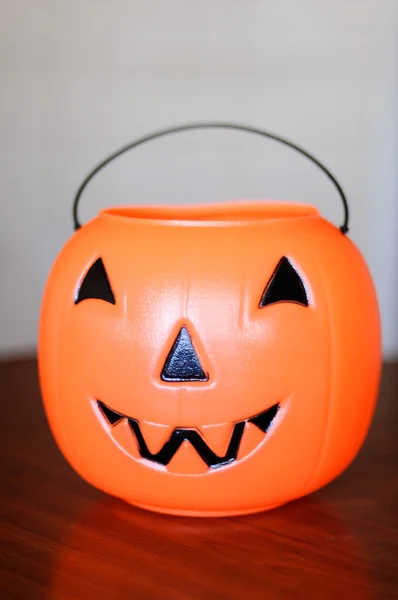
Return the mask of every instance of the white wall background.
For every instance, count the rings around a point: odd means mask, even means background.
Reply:
[[[379,296],[383,322],[385,356],[398,354],[398,1],[392,0],[79,0],[0,0],[0,307],[0,353],[27,351],[35,347],[39,308],[43,287],[53,259],[72,231],[70,208],[73,194],[86,172],[109,152],[140,135],[157,128],[192,120],[218,119],[239,121],[266,128],[291,138],[313,152],[335,172],[345,188],[352,206],[351,236],[363,252],[373,274]],[[227,132],[202,132],[163,139],[123,158],[103,172],[88,189],[83,202],[82,216],[89,219],[103,206],[122,203],[165,202],[189,203],[236,198],[286,198],[318,204],[325,216],[338,223],[342,215],[337,196],[327,179],[303,158],[278,145],[252,136]]]

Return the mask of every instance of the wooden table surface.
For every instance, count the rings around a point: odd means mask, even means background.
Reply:
[[[211,599],[340,599],[349,600],[398,598],[398,365],[390,364],[384,367],[379,403],[369,436],[357,459],[340,478],[317,493],[276,510],[256,515],[219,519],[200,519],[168,517],[135,509],[94,489],[80,479],[66,463],[57,449],[49,431],[41,404],[35,360],[0,362],[1,521],[0,599],[148,599]]]

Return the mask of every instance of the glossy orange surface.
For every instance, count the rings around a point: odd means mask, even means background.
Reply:
[[[195,207],[146,207],[110,209],[79,230],[63,249],[54,266],[47,285],[42,310],[39,353],[40,375],[45,407],[53,433],[66,458],[85,479],[101,489],[138,506],[164,512],[191,515],[222,515],[254,512],[280,505],[317,489],[335,477],[353,460],[369,428],[377,395],[380,366],[380,332],[377,302],[368,269],[354,244],[310,206],[258,202]],[[111,428],[98,408],[98,399],[117,412],[138,421],[150,451],[156,453],[178,428],[194,429],[217,455],[224,455],[236,423],[246,423],[236,460],[216,469],[207,467],[189,441],[185,441],[166,467],[143,459],[126,417]],[[182,327],[186,327],[208,381],[164,382],[160,376],[171,347]],[[259,308],[262,295],[281,257],[286,257],[303,280],[309,307],[292,302],[279,302]],[[76,305],[74,300],[86,272],[97,259],[102,258],[115,298],[115,305],[96,299],[87,299]],[[278,403],[281,407],[266,434],[248,420]]]

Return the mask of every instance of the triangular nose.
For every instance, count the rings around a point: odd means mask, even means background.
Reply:
[[[187,328],[183,325],[168,355],[161,374],[162,381],[182,382],[189,381],[207,381],[208,377],[202,367],[199,359],[193,346],[192,341]]]

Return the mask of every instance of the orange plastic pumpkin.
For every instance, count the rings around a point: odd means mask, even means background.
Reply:
[[[62,452],[80,475],[95,486],[138,506],[169,513],[191,515],[223,515],[253,512],[271,508],[314,491],[336,477],[353,460],[367,433],[376,401],[380,366],[380,333],[377,301],[368,269],[355,245],[311,206],[262,202],[246,202],[184,207],[110,208],[76,232],[58,257],[47,284],[42,308],[39,356],[42,391],[49,422]]]

